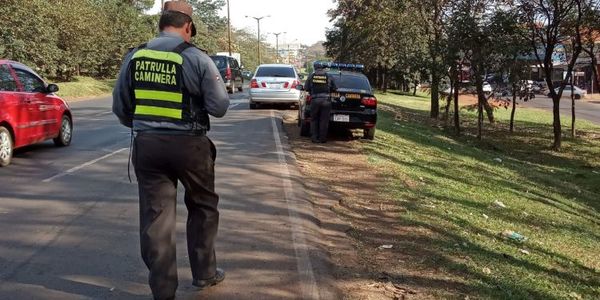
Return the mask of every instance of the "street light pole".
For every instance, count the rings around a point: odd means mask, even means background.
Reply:
[[[286,32],[280,32],[276,33],[271,33],[276,36],[276,51],[277,63],[280,63],[279,57],[280,59],[279,50],[279,35],[288,33]]]
[[[227,11],[228,29],[228,47],[229,55],[231,58],[232,54],[232,50],[231,35],[231,29],[230,10],[230,4],[229,0],[227,0]]]
[[[260,20],[262,20],[264,18],[270,17],[270,15],[266,15],[268,16],[256,17],[250,17],[257,21],[258,35],[258,46],[257,50],[258,58],[258,63],[260,66],[261,62],[261,58],[260,47],[261,43],[260,26]],[[250,16],[244,16],[247,18]]]

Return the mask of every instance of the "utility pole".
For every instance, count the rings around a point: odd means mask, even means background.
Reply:
[[[276,33],[271,33],[276,36],[276,51],[277,63],[280,63],[279,46],[279,35],[288,33],[286,32],[280,32]]]
[[[161,9],[160,7],[161,13],[163,11],[164,7],[164,0],[161,0]]]
[[[260,48],[261,44],[260,25],[260,21],[264,18],[270,17],[270,15],[266,15],[268,16],[256,17],[250,17],[257,21],[258,35],[258,46],[257,50],[258,58],[258,63],[260,66],[261,62],[261,57]],[[245,16],[247,18],[251,16]]]
[[[229,55],[231,58],[232,54],[232,50],[231,33],[231,29],[230,10],[230,4],[229,0],[227,0],[227,11],[228,29],[228,47]]]

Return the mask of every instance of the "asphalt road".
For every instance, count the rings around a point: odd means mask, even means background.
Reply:
[[[151,294],[147,283],[147,271],[139,255],[137,184],[129,182],[127,175],[130,134],[127,128],[120,126],[110,111],[111,98],[105,98],[72,103],[75,130],[72,146],[58,149],[48,142],[18,150],[11,166],[0,170],[0,299],[151,299]],[[321,238],[312,207],[306,199],[301,177],[298,172],[281,128],[281,115],[295,111],[265,109],[248,111],[247,93],[233,95],[230,110],[225,119],[213,120],[213,129],[209,135],[215,142],[219,151],[217,163],[217,190],[221,197],[221,219],[217,250],[219,265],[227,271],[225,283],[199,293],[192,288],[185,243],[185,229],[186,212],[181,189],[179,193],[177,235],[179,283],[178,299],[337,299],[337,294],[332,285],[327,255],[320,243]]]
[[[588,100],[576,100],[575,106],[576,114],[576,118],[584,119],[600,124],[600,100],[594,100],[596,101]],[[553,109],[553,104],[551,99],[543,96],[537,95],[535,99],[529,101],[524,103],[523,106],[528,107],[538,108],[550,111],[554,110]],[[570,117],[572,108],[571,99],[567,97],[563,97],[561,100],[560,107],[561,115]]]

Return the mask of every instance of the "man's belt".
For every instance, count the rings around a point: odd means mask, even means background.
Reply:
[[[203,129],[193,130],[182,130],[160,129],[149,129],[151,130],[136,131],[137,136],[138,135],[144,135],[148,134],[153,135],[167,135],[188,136],[205,136],[207,132],[207,131]]]
[[[329,98],[330,96],[330,94],[328,93],[317,93],[313,95],[310,96],[313,98]]]

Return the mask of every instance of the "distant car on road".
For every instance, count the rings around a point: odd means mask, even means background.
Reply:
[[[67,146],[71,143],[73,127],[71,111],[67,103],[53,93],[58,92],[58,86],[54,84],[47,84],[30,68],[20,63],[6,60],[0,60],[0,168],[10,164],[14,149],[52,139],[57,146]]]
[[[587,91],[584,90],[576,86],[573,86],[569,84],[567,84],[563,92],[562,97],[566,97],[570,98],[573,92],[575,99],[579,99],[583,98],[587,95]],[[559,88],[555,88],[555,92],[557,93],[559,92]],[[550,94],[548,94],[548,97],[550,97]]]
[[[251,71],[245,70],[241,72],[243,73],[242,74],[243,78],[247,80],[251,80],[253,76],[253,73]]]
[[[303,79],[292,65],[280,64],[266,64],[258,66],[254,76],[250,82],[249,105],[251,109],[256,109],[261,104],[287,104],[294,106],[298,104],[301,93],[296,87],[301,84],[300,80]]]
[[[213,60],[223,79],[227,89],[230,94],[234,93],[236,89],[241,92],[243,91],[244,80],[241,67],[238,61],[233,57],[221,55],[215,55],[211,56],[212,61]]]
[[[484,81],[482,86],[483,92],[489,94],[493,92],[493,88],[492,87],[489,83]],[[449,87],[441,91],[442,94],[449,95],[453,93],[453,89],[452,89]],[[470,87],[466,88],[467,92],[472,93],[476,93],[476,89],[475,86],[468,86]],[[459,92],[461,92],[461,89],[459,89]]]
[[[359,65],[337,64],[330,64],[331,68],[327,72],[332,78],[334,87],[330,95],[332,103],[332,108],[330,118],[330,123],[331,127],[339,127],[351,129],[363,129],[363,135],[365,139],[374,139],[375,135],[377,118],[377,100],[371,87],[368,79],[361,71],[363,66]],[[310,94],[306,93],[300,101],[298,113],[298,124],[302,136],[310,136],[310,106],[311,98]]]

